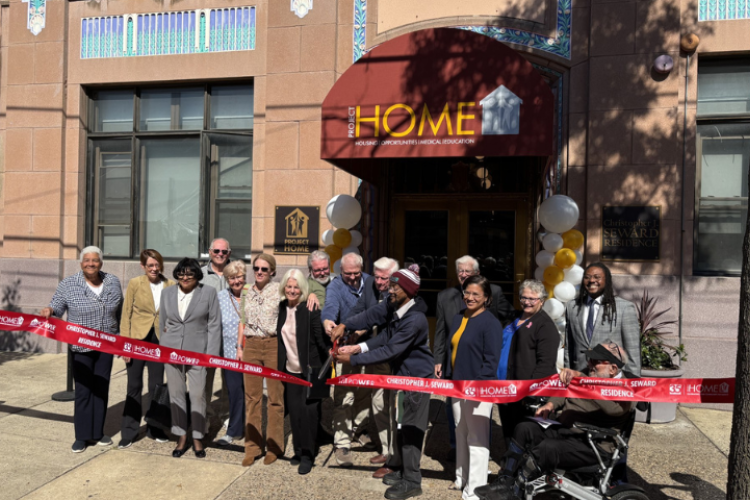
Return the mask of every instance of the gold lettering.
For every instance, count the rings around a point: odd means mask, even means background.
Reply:
[[[404,104],[395,104],[389,107],[384,114],[383,119],[383,127],[386,133],[387,133],[394,137],[401,137],[405,136],[411,132],[415,126],[416,122],[416,116],[414,110],[409,106]],[[396,109],[404,109],[409,113],[411,120],[409,127],[405,131],[399,132],[393,132],[388,123],[389,114]]]
[[[470,107],[475,106],[475,102],[459,102],[457,110],[457,135],[474,135],[476,132],[469,130],[466,131],[462,129],[462,124],[463,120],[475,119],[475,115],[463,114],[463,107]]]
[[[452,126],[449,107],[448,103],[446,103],[436,125],[433,120],[427,104],[424,105],[418,131],[418,136],[422,137],[424,129],[425,119],[429,122],[433,135],[437,136],[443,120],[445,119],[448,133],[448,135],[453,135]]]
[[[355,127],[355,133],[356,137],[360,137],[360,124],[363,122],[370,122],[374,123],[374,137],[379,137],[380,106],[376,104],[375,109],[375,117],[361,117],[360,110],[360,106],[356,106]]]

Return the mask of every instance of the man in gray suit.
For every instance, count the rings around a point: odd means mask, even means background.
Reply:
[[[179,285],[163,289],[160,306],[159,327],[161,331],[160,342],[162,346],[218,356],[222,340],[221,314],[215,289],[198,283],[203,276],[200,266],[195,259],[184,258],[177,265],[173,274]],[[188,419],[186,411],[187,405],[186,401],[188,393],[190,398],[193,444],[196,456],[200,458],[206,457],[201,441],[207,431],[205,387],[206,379],[206,368],[194,365],[191,359],[181,359],[177,356],[165,369],[170,399],[172,418],[172,434],[178,436],[178,446],[173,452],[173,457],[180,457],[188,449],[187,440]]]
[[[595,263],[588,266],[585,271],[579,295],[575,300],[569,301],[566,305],[566,323],[565,366],[581,372],[588,368],[585,351],[609,339],[625,349],[628,360],[623,369],[639,377],[641,372],[640,326],[635,306],[632,302],[614,296],[611,273],[608,267],[601,263]]]

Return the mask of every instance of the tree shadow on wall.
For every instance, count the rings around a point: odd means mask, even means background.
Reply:
[[[35,335],[24,332],[14,332],[0,331],[0,351],[16,351],[0,354],[0,364],[11,360],[20,359],[31,356],[40,349]],[[21,312],[20,302],[21,298],[20,290],[21,284],[21,278],[17,278],[10,283],[0,288],[0,309],[7,311],[17,312]]]

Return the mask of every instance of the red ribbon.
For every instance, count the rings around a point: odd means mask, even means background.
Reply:
[[[256,376],[280,380],[286,382],[306,386],[312,386],[309,382],[276,370],[242,361],[172,348],[122,336],[110,334],[71,323],[52,317],[48,320],[41,316],[31,315],[7,311],[0,311],[0,330],[9,331],[26,331],[61,342],[110,354],[148,361],[155,361],[159,363],[201,366],[226,369]]]
[[[556,374],[544,379],[516,381],[466,381],[394,376],[352,374],[329,379],[328,384],[334,385],[364,387],[421,392],[455,398],[494,403],[508,403],[518,401],[528,396],[537,396],[622,401],[638,401],[684,403],[734,403],[735,378],[703,379],[699,378],[685,379],[681,378],[669,379],[640,378],[636,379],[620,379],[583,377],[573,379],[569,386],[564,386]]]

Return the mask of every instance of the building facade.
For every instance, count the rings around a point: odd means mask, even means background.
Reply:
[[[687,347],[689,376],[728,376],[734,372],[741,254],[747,208],[748,163],[750,156],[750,5],[747,0],[495,1],[456,2],[448,0],[164,0],[15,0],[0,2],[0,239],[1,306],[33,312],[47,304],[60,279],[78,270],[77,255],[85,245],[100,245],[106,254],[105,269],[126,281],[142,273],[136,258],[143,248],[155,248],[169,259],[204,256],[212,237],[228,237],[236,258],[274,250],[277,207],[320,207],[319,233],[330,228],[324,208],[334,194],[356,194],[363,207],[361,251],[369,263],[382,254],[421,264],[426,299],[456,282],[453,260],[468,253],[481,257],[483,272],[514,296],[519,281],[534,275],[539,225],[535,211],[546,196],[567,193],[581,208],[577,228],[585,234],[585,263],[604,260],[612,267],[618,294],[637,301],[646,288],[675,316],[682,310],[681,338]],[[34,336],[3,334],[0,349],[59,351],[60,345]],[[278,254],[280,267],[306,267],[306,256]],[[681,36],[698,35],[697,50],[680,50]]]

